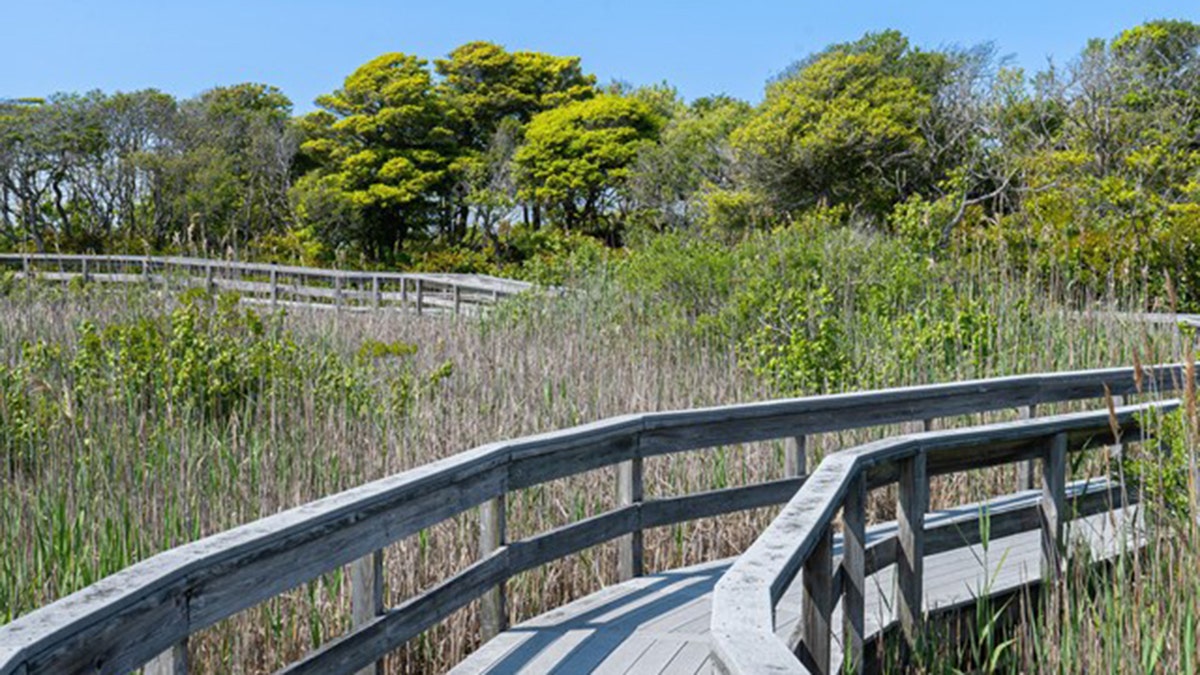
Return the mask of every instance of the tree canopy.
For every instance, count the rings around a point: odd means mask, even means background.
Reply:
[[[1036,274],[1064,275],[1087,288],[1172,278],[1183,295],[1199,300],[1200,188],[1200,25],[1163,18],[1092,40],[1068,63],[1029,73],[1007,66],[990,45],[926,49],[892,29],[835,44],[790,65],[768,83],[759,105],[717,95],[686,102],[668,82],[638,87],[618,82],[601,85],[577,57],[516,50],[485,41],[469,42],[432,61],[407,53],[386,53],[358,67],[333,91],[316,99],[317,111],[293,118],[291,103],[277,88],[255,82],[219,87],[184,100],[157,91],[69,94],[0,103],[0,247],[10,249],[189,251],[259,258],[528,273],[525,266],[592,246],[643,245],[666,232],[729,242],[819,213],[821,221],[880,230],[930,257],[989,250]]]

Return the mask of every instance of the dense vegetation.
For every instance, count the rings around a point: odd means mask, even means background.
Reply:
[[[666,231],[726,243],[821,212],[834,215],[829,226],[853,225],[895,237],[923,256],[952,257],[967,251],[1003,252],[1011,265],[1091,290],[1162,284],[1169,273],[1186,305],[1198,303],[1196,249],[1200,227],[1200,25],[1161,19],[1089,43],[1069,65],[1032,73],[1009,67],[987,46],[925,51],[894,30],[831,46],[781,71],[757,107],[719,95],[685,102],[668,86],[600,85],[578,60],[472,42],[431,63],[409,54],[385,54],[362,65],[306,115],[293,118],[290,100],[275,88],[254,83],[219,87],[183,101],[156,91],[69,94],[0,104],[0,247],[73,251],[196,251],[247,258],[537,275],[525,263],[588,248],[641,244]]]
[[[927,262],[884,234],[830,226],[818,217],[729,248],[681,235],[664,236],[641,254],[596,266],[568,296],[518,298],[480,319],[321,312],[261,313],[223,297],[133,286],[118,293],[88,283],[59,287],[0,282],[0,621],[8,620],[168,547],[487,442],[625,413],[763,399],[777,393],[809,392],[1176,359],[1183,345],[1175,329],[1134,328],[1111,314],[1078,314],[1036,282],[999,273],[990,259]],[[347,580],[338,571],[199,634],[190,644],[195,672],[269,672],[348,628]],[[783,468],[782,444],[761,442],[648,460],[646,486],[649,496],[689,493],[780,478]],[[388,603],[395,604],[476,560],[475,513],[467,513],[388,549]],[[528,536],[614,507],[613,471],[602,470],[523,491],[509,499],[510,536]],[[654,571],[734,554],[749,544],[774,513],[762,510],[647,531],[647,566]],[[529,617],[616,579],[612,546],[602,546],[519,576],[509,586],[513,617]],[[455,662],[476,645],[475,612],[457,614],[389,659],[394,672],[435,672]],[[937,482],[934,508],[1013,490],[1016,476],[1008,469]],[[911,426],[816,436],[813,458]],[[1176,621],[1200,585],[1195,576],[1175,577],[1163,620]],[[1016,670],[1049,657],[1026,640],[994,651]],[[1070,671],[1076,664],[1119,663],[1126,656],[1088,648],[1052,657]],[[1188,540],[1162,531],[1176,557],[1145,561],[1178,571],[1195,561]],[[1124,609],[1111,630],[1138,631],[1126,641],[1159,640],[1164,622],[1131,623]],[[1177,486],[1180,473],[1163,474],[1152,456],[1128,471]],[[1171,633],[1156,658],[1179,663],[1187,638]],[[895,498],[881,493],[872,500],[872,518],[891,519]],[[938,644],[926,658],[964,664],[963,656]],[[1185,468],[1189,435],[1176,434]],[[975,416],[946,423],[978,423]]]

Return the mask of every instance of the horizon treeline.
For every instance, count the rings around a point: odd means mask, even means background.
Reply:
[[[316,99],[317,111],[296,117],[286,94],[268,84],[239,83],[181,100],[156,90],[116,93],[56,94],[44,100],[0,101],[0,250],[116,252],[184,252],[271,260],[520,274],[527,261],[640,243],[667,232],[734,241],[811,215],[899,238],[932,258],[970,251],[1000,252],[1013,264],[1099,290],[1127,283],[1173,283],[1187,295],[1200,279],[1200,26],[1160,19],[1088,43],[1069,64],[1031,73],[1008,66],[990,45],[932,50],[916,48],[898,31],[886,31],[827,48],[787,67],[769,83],[758,106],[719,94],[685,102],[668,83],[642,87],[599,83],[577,58],[506,49],[487,42],[470,42],[433,61],[402,53],[386,53],[360,66],[335,90]]]

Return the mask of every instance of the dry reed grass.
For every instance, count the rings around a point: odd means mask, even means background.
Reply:
[[[408,413],[395,419],[322,404],[312,383],[302,382],[236,411],[223,422],[162,424],[123,400],[92,400],[48,437],[36,472],[18,474],[0,486],[0,583],[10,606],[0,608],[0,618],[17,616],[157,551],[365,482],[494,440],[560,428],[619,414],[751,401],[771,395],[739,366],[732,346],[678,332],[664,335],[616,300],[583,295],[557,300],[534,300],[482,321],[400,315],[293,311],[283,322],[299,340],[331,353],[350,355],[367,340],[419,344],[415,370],[424,374],[450,361],[454,374],[421,393]],[[195,636],[190,642],[194,672],[266,672],[348,628],[348,588],[341,571],[321,578]],[[1159,360],[1173,349],[1174,337],[1138,334],[1108,318],[1075,318],[1050,302],[1034,310],[1038,326],[1013,328],[1014,339],[985,368],[991,375],[1128,364],[1136,349],[1145,361]],[[171,307],[171,297],[140,293],[64,294],[18,293],[0,298],[0,363],[18,360],[22,344],[41,339],[68,346],[78,340],[81,321],[103,324]],[[647,462],[647,495],[680,494],[773,479],[782,475],[781,442],[685,453]],[[472,563],[477,558],[475,513],[467,513],[388,549],[386,589],[389,604],[395,604]],[[513,539],[607,510],[615,504],[615,472],[606,469],[549,483],[510,496],[508,520]],[[773,515],[772,508],[648,531],[647,568],[656,570],[734,555],[748,545]],[[590,592],[616,579],[614,550],[608,544],[511,579],[510,612],[517,621]],[[473,605],[388,658],[389,672],[438,672],[455,663],[475,646],[477,621]],[[935,508],[1009,490],[1015,481],[1011,470],[940,479],[933,490]],[[821,435],[813,445],[813,462],[828,452],[909,427]],[[890,518],[894,501],[882,492],[873,499],[875,519]],[[908,382],[944,380],[956,374],[910,370]],[[67,374],[42,386],[67,391],[71,385]],[[1013,321],[1005,297],[996,297],[1001,317]],[[948,425],[978,422],[977,417],[943,421]]]

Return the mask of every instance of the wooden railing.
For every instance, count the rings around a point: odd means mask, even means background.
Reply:
[[[894,564],[897,588],[894,607],[906,648],[916,648],[923,620],[923,557],[981,542],[980,514],[928,529],[923,521],[929,504],[929,479],[934,476],[1040,459],[1042,496],[1035,506],[986,514],[990,536],[996,538],[1041,529],[1042,579],[1061,576],[1065,557],[1064,522],[1130,504],[1123,487],[1101,480],[1091,489],[1076,489],[1068,501],[1066,470],[1068,453],[1117,443],[1145,440],[1142,421],[1150,412],[1166,412],[1178,406],[1176,400],[1156,403],[891,438],[842,451],[827,457],[752,546],[734,562],[715,588],[710,619],[713,655],[720,671],[730,674],[859,672],[865,662],[864,603],[867,576]],[[868,490],[897,484],[897,533],[866,546],[864,508]],[[798,644],[787,644],[774,633],[776,604],[799,573],[802,581],[801,627]],[[842,557],[835,573],[833,553],[834,516],[841,512]],[[841,639],[834,643],[832,615],[840,597],[843,622]],[[840,659],[832,658],[835,647],[841,647]]]
[[[847,490],[834,466],[856,475],[880,458],[860,451],[832,456],[811,479],[804,476],[804,435],[1023,407],[1070,401],[1179,388],[1185,375],[1181,365],[1150,367],[1137,374],[1130,368],[1014,377],[613,418],[575,428],[487,445],[310,503],[159,554],[0,627],[0,675],[90,672],[127,672],[153,660],[152,671],[177,673],[186,670],[188,636],[343,565],[351,565],[353,628],[281,671],[291,673],[353,673],[365,668],[478,597],[485,639],[505,627],[505,580],[524,571],[607,541],[619,540],[619,570],[624,579],[642,572],[642,529],[789,502],[803,484],[811,486],[796,497],[835,483],[833,492],[821,492],[839,505]],[[659,499],[645,499],[642,488],[643,459],[690,450],[790,437],[787,477],[767,483]],[[384,607],[380,582],[384,547],[476,506],[481,509],[480,561],[394,608]],[[505,499],[508,492],[611,465],[619,465],[618,509],[516,541],[506,538]],[[775,593],[779,580],[808,559],[821,533],[787,539],[789,555],[764,599]],[[906,483],[922,483],[917,462],[932,449],[906,441],[887,457],[909,460]],[[832,505],[823,512],[800,523],[828,525]],[[753,616],[760,626],[769,626],[769,615],[744,610],[740,616]],[[955,457],[938,454],[933,467],[954,466]],[[1014,427],[1048,432],[1048,422]],[[742,653],[723,642],[727,655]],[[1009,451],[1005,461],[1027,455]],[[1092,429],[1094,415],[1080,429]]]
[[[75,279],[93,282],[192,286],[217,291],[234,291],[246,298],[265,303],[371,309],[398,307],[420,314],[429,310],[456,313],[475,309],[533,288],[530,283],[482,275],[367,272],[240,262],[198,258],[113,255],[0,254],[0,270],[12,271],[19,279],[68,282]]]

